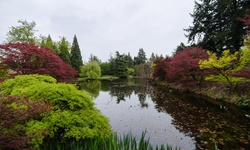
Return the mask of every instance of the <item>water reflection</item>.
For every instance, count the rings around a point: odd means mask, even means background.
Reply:
[[[159,89],[159,87],[155,87],[152,95],[152,99],[157,103],[156,107],[159,111],[163,111],[171,115],[174,119],[171,123],[179,130],[183,133],[192,137],[195,137],[197,149],[203,149],[207,148],[212,149],[214,148],[216,143],[219,149],[236,149],[243,148],[247,149],[250,145],[250,135],[249,137],[250,125],[249,118],[246,117],[244,112],[232,106],[223,106],[207,102],[203,99],[200,98],[200,97],[188,94],[184,94],[177,92],[170,92],[167,90]]]
[[[141,80],[137,79],[138,80],[133,79],[130,79],[126,80],[118,80],[115,82],[103,81],[103,85],[104,89],[108,89],[106,88],[109,87],[110,95],[117,98],[116,100],[118,105],[121,101],[125,101],[127,96],[128,97],[130,98],[132,94],[134,94],[138,95],[138,98],[140,102],[141,107],[148,107],[148,103],[146,101],[146,97],[150,92],[150,87],[148,82],[145,82],[145,80]]]
[[[84,82],[79,82],[78,85],[80,90],[82,89],[90,93],[92,95],[90,96],[97,97],[99,94],[100,89],[101,91],[101,86],[102,84],[100,80],[88,80]]]
[[[97,86],[101,92],[99,93],[95,90],[97,96],[95,100],[98,109],[100,109],[103,114],[109,118],[112,128],[119,133],[126,133],[131,132],[139,137],[142,131],[147,130],[151,141],[156,144],[168,143],[175,146],[179,146],[185,149],[214,149],[216,144],[219,149],[248,149],[250,146],[250,118],[247,117],[250,113],[242,111],[235,107],[228,105],[220,105],[208,102],[203,98],[186,93],[182,93],[169,89],[157,86],[150,86],[149,83],[143,80],[127,80],[123,81],[110,82],[108,81],[102,82],[101,87]]]

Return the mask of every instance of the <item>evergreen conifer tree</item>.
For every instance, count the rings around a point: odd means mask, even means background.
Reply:
[[[69,42],[65,40],[67,39],[65,38],[64,36],[59,43],[59,57],[65,62],[70,65],[71,65],[70,59],[69,46]]]
[[[244,26],[242,22],[240,22],[238,18],[242,18],[244,14],[246,9],[250,7],[250,0],[195,0],[195,6],[194,11],[191,15],[193,18],[193,26],[191,26],[187,29],[183,29],[188,32],[187,36],[189,41],[199,45],[206,49],[213,51],[213,52],[222,53],[224,50],[229,49],[233,52],[234,51],[238,51],[243,44],[243,39],[245,32]]]
[[[49,34],[46,40],[45,47],[48,48],[53,49],[53,42],[50,35]]]
[[[120,78],[127,78],[128,74],[127,73],[127,68],[128,70],[127,66],[127,62],[125,58],[125,56],[123,53],[121,56],[117,50],[116,55],[115,63],[116,67],[116,71],[115,75],[119,77]]]
[[[144,48],[140,48],[138,54],[138,56],[136,57],[134,57],[134,61],[136,65],[139,65],[145,63],[147,61],[146,54],[143,49]]]
[[[71,60],[71,66],[77,70],[78,71],[80,71],[80,66],[84,65],[83,64],[81,53],[78,43],[76,35],[75,35],[73,39],[73,41],[71,49],[70,62]]]

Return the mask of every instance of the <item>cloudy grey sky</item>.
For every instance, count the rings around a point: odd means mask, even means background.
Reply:
[[[96,55],[100,59],[103,61],[109,60],[110,54],[114,55],[116,50],[122,53],[126,53],[130,52],[131,56],[136,56],[140,48],[143,48],[149,58],[152,52],[159,55],[161,54],[170,56],[176,47],[182,42],[186,45],[187,41],[183,29],[192,24],[192,19],[189,14],[193,12],[194,0],[0,0],[0,44],[6,39],[6,34],[9,30],[11,26],[17,26],[19,19],[36,22],[37,35],[46,35],[50,34],[53,40],[58,41],[60,36],[65,36],[69,42],[73,42],[73,36],[76,34],[82,54],[83,60],[88,61],[90,54]]]

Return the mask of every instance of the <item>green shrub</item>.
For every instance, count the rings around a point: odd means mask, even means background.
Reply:
[[[243,107],[248,107],[250,104],[250,99],[247,99],[243,97],[240,97],[236,103],[238,106]]]
[[[80,67],[80,72],[79,76],[83,78],[85,77],[90,78],[97,78],[101,77],[101,70],[100,66],[97,61],[92,61],[90,62],[89,62]]]
[[[51,105],[46,103],[42,100],[37,99],[34,101],[26,98],[10,96],[0,95],[0,149],[27,149],[28,146],[34,147],[39,146],[39,143],[42,143],[42,140],[45,135],[48,134],[47,126],[42,123],[34,125],[34,121],[39,123],[41,119],[52,111]]]
[[[1,85],[2,91],[1,89],[1,93],[9,95],[13,95],[12,93],[14,89],[15,92],[13,93],[18,93],[18,91],[35,84],[46,83],[56,83],[56,79],[55,79],[52,77],[45,75],[19,75],[21,76],[17,76],[13,79],[9,79],[4,81],[5,82]]]
[[[47,103],[52,103],[53,110],[50,115],[46,115],[40,120],[32,120],[31,122],[27,122],[28,133],[32,133],[40,127],[44,127],[49,129],[48,135],[39,135],[35,134],[32,136],[40,136],[39,140],[31,141],[35,143],[41,144],[43,138],[49,135],[52,137],[56,134],[59,134],[71,138],[78,139],[98,137],[102,137],[104,138],[109,136],[111,132],[108,119],[100,113],[100,111],[95,108],[93,103],[92,98],[87,92],[83,91],[77,90],[77,87],[71,84],[60,83],[56,83],[56,80],[52,77],[40,75],[21,75],[16,77],[13,79],[9,79],[3,82],[2,86],[2,94],[6,94],[14,96],[23,96],[27,97],[31,100],[42,99]]]

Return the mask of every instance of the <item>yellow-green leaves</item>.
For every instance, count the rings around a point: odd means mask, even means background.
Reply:
[[[91,96],[86,91],[82,90],[78,90],[76,86],[72,84],[56,83],[56,80],[53,78],[48,76],[34,75],[21,75],[17,76],[13,79],[6,80],[2,85],[3,91],[2,89],[1,94],[13,95],[20,97],[25,97],[29,98],[29,101],[34,101],[41,100],[46,103],[50,103],[54,109],[47,115],[43,115],[35,120],[28,121],[26,122],[27,134],[31,136],[31,141],[34,144],[41,144],[41,142],[46,135],[52,136],[56,134],[61,134],[67,137],[78,139],[82,138],[103,137],[108,137],[111,133],[108,119],[103,115],[94,107],[94,103]],[[10,107],[17,108],[27,108],[23,105],[18,106],[18,103],[13,103]],[[41,131],[45,128],[49,130],[45,132]]]
[[[246,69],[250,70],[250,47],[244,46],[242,49],[241,53],[240,51],[240,56],[239,65],[236,69],[237,71],[242,69]]]
[[[101,70],[100,66],[97,61],[93,61],[89,62],[80,67],[80,77],[86,78],[84,77],[91,78],[97,78],[101,77]]]
[[[207,52],[209,56],[208,60],[202,60],[199,62],[201,70],[202,69],[210,69],[225,70],[229,70],[233,69],[234,64],[235,66],[235,61],[237,60],[238,52],[233,53],[235,54],[230,54],[230,52],[229,50],[225,50],[225,52],[224,50],[221,57],[219,57],[215,54],[217,53],[212,53],[209,51]]]
[[[211,53],[210,51],[207,52],[209,56],[210,57],[206,60],[202,60],[199,62],[200,68],[201,69],[206,69],[210,71],[211,71],[211,75],[206,77],[206,80],[210,80],[219,82],[227,84],[232,88],[234,85],[240,82],[244,82],[249,81],[248,77],[246,75],[248,71],[249,73],[250,67],[250,51],[247,46],[243,47],[241,51],[231,54],[229,50],[225,50],[219,58],[215,53]]]

